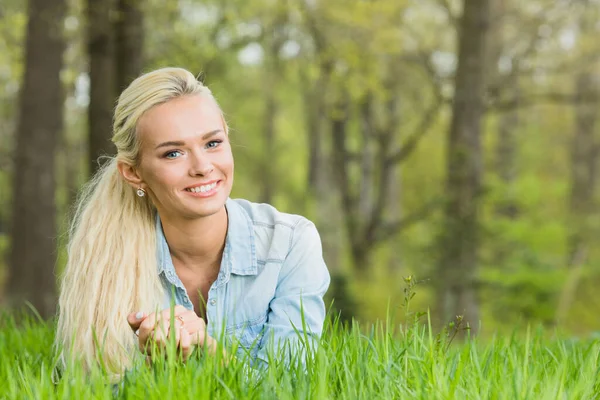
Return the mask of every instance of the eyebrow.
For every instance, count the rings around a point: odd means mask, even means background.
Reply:
[[[155,150],[163,147],[176,146],[184,146],[186,142],[182,141],[167,141],[162,143],[161,143],[155,147]],[[222,129],[217,129],[212,131],[211,131],[204,134],[201,138],[202,140],[206,140],[219,133],[222,132]]]

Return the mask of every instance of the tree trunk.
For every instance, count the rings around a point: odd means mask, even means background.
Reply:
[[[511,0],[491,0],[491,14],[494,22],[490,28],[488,44],[489,52],[488,81],[494,94],[500,92],[507,93],[517,102],[520,90],[519,84],[520,66],[519,59],[512,57],[511,62],[511,69],[507,72],[500,71],[500,63],[503,56],[507,55],[507,49],[510,45],[509,39],[506,34],[507,29],[506,18],[512,10],[513,4]],[[509,110],[499,115],[497,138],[495,150],[494,171],[498,176],[503,184],[503,189],[506,194],[495,207],[495,212],[499,216],[511,219],[515,219],[517,215],[517,208],[514,184],[516,179],[517,145],[517,131],[519,124],[518,106],[513,110]],[[502,248],[495,258],[499,261],[506,257]]]
[[[144,60],[143,54],[144,44],[144,40],[143,13],[141,8],[142,0],[117,0],[117,11],[115,24],[116,38],[116,95],[120,94],[133,80],[141,74]]]
[[[99,157],[107,155],[113,155],[116,151],[111,141],[112,131],[112,114],[116,99],[115,87],[115,63],[113,29],[111,18],[111,12],[114,0],[88,0],[87,6],[88,24],[88,43],[90,87],[90,101],[88,109],[89,142],[88,147],[90,166],[90,175],[94,174],[102,163]]]
[[[461,314],[470,325],[475,334],[479,323],[479,315],[475,289],[475,275],[477,267],[478,233],[478,207],[480,190],[481,160],[480,136],[484,85],[483,73],[485,65],[485,38],[489,22],[489,0],[465,0],[459,35],[458,65],[455,80],[455,93],[452,108],[452,120],[449,132],[447,155],[447,168],[445,222],[440,240],[440,259],[436,278],[438,285],[438,307],[440,322],[445,323],[455,316]]]
[[[594,198],[596,189],[598,158],[600,146],[597,111],[597,105],[600,100],[600,63],[594,63],[576,76],[575,90],[579,98],[593,98],[589,103],[581,102],[576,105],[576,111],[575,130],[571,146],[571,186],[569,206],[570,217],[568,244],[568,252],[566,264],[569,269],[569,274],[560,294],[555,320],[556,324],[562,322],[567,316],[577,290],[583,271],[594,235],[592,223],[595,219],[598,208]],[[591,13],[581,24],[583,34],[592,35],[595,19]]]
[[[402,180],[399,166],[394,166],[391,172],[388,195],[389,219],[392,220],[401,220],[403,216],[402,211],[401,196],[402,198]],[[392,246],[392,252],[390,255],[388,263],[388,270],[393,273],[401,271],[403,258],[399,246]],[[395,236],[398,238],[399,234]]]
[[[65,0],[30,0],[27,29],[25,71],[20,96],[20,113],[17,131],[11,237],[12,241],[9,265],[7,295],[10,306],[21,307],[28,300],[44,319],[54,314],[56,304],[56,285],[54,269],[56,259],[55,182],[55,152],[57,142],[63,128],[63,90],[60,78],[65,44],[62,31],[66,7]]]
[[[266,72],[266,81],[263,87],[265,91],[265,107],[263,117],[264,145],[262,169],[261,174],[265,175],[262,183],[261,202],[271,203],[273,199],[273,195],[276,184],[277,175],[276,170],[277,166],[275,124],[278,111],[277,98],[277,87],[283,73],[279,54],[281,47],[285,41],[286,37],[278,30],[278,23],[274,23],[267,39]],[[278,22],[283,24],[285,20]]]
[[[362,143],[361,147],[360,174],[358,203],[358,211],[359,229],[364,230],[369,222],[372,212],[374,199],[373,199],[375,172],[375,165],[376,140],[373,140],[375,136],[374,105],[374,97],[371,92],[367,92],[359,106],[359,116],[361,136]]]
[[[275,175],[276,161],[275,138],[275,119],[277,111],[277,107],[275,95],[275,87],[270,84],[265,84],[265,109],[263,118],[264,124],[264,151],[262,157],[263,158],[262,185],[261,201],[265,203],[271,203],[273,199],[273,194]]]
[[[496,171],[500,179],[504,186],[506,195],[496,207],[496,213],[501,216],[511,219],[516,219],[518,212],[518,207],[516,203],[516,195],[514,185],[517,174],[516,170],[517,156],[517,131],[519,124],[519,119],[518,110],[511,110],[500,116],[498,131],[498,141],[496,147]],[[517,98],[519,89],[514,81],[514,97]]]
[[[303,75],[303,82],[305,87],[304,94],[304,111],[306,118],[306,125],[309,150],[308,155],[308,169],[306,186],[311,193],[318,195],[320,186],[319,185],[320,179],[326,165],[325,161],[324,138],[322,126],[324,118],[323,114],[324,106],[322,99],[323,93],[320,89],[323,84],[324,79],[320,78],[309,88],[309,79]]]
[[[400,60],[394,57],[390,60],[387,60],[389,67],[386,86],[389,90],[384,108],[387,117],[385,129],[391,130],[388,134],[389,139],[380,143],[385,147],[395,147],[397,143],[403,138],[399,131],[399,126],[401,122],[400,107],[401,100],[400,95],[401,91],[400,82],[396,77],[401,75]],[[387,182],[380,182],[388,187],[387,194],[387,198],[385,202],[388,208],[387,219],[391,221],[397,221],[401,220],[403,216],[402,209],[402,179],[400,165],[390,165],[389,177]],[[388,262],[388,269],[390,273],[397,273],[402,267],[402,254],[399,246],[391,246],[392,250]],[[387,148],[384,153],[387,154]],[[399,234],[394,236],[398,238]]]
[[[332,165],[327,159],[327,149],[332,146],[326,140],[329,136],[325,134],[324,124],[326,120],[325,111],[325,94],[328,86],[329,68],[326,64],[320,68],[320,74],[316,81],[311,83],[306,75],[301,76],[304,88],[304,113],[306,117],[307,136],[309,148],[308,161],[307,187],[310,199],[314,205],[314,212],[323,247],[324,258],[329,268],[334,274],[339,272],[342,245],[338,227],[342,224],[342,217],[338,206],[339,202],[339,193],[336,189],[332,174]]]
[[[569,265],[573,264],[572,260],[578,252],[577,248],[589,235],[586,222],[594,210],[594,195],[596,183],[599,143],[597,136],[597,102],[577,104],[576,109],[575,133],[573,137],[571,148],[571,185],[569,206],[572,217],[572,230],[569,241]],[[576,77],[576,92],[579,97],[583,97],[592,95],[600,99],[600,75],[594,71],[584,71]]]

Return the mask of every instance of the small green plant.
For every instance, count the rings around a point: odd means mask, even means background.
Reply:
[[[464,317],[461,315],[457,315],[454,320],[445,325],[441,332],[436,335],[436,343],[439,349],[443,349],[444,353],[448,351],[449,347],[460,332],[470,332],[470,327],[468,323],[464,321]]]
[[[405,286],[403,290],[404,294],[403,302],[401,305],[405,310],[405,323],[414,325],[419,323],[422,318],[427,315],[427,312],[422,311],[418,311],[414,312],[410,308],[411,299],[412,300],[416,294],[415,287],[425,281],[419,281],[415,279],[412,275],[407,275],[409,276],[404,277]]]
[[[415,297],[416,293],[415,288],[424,281],[420,281],[416,279],[411,274],[403,278],[405,285],[403,290],[404,298],[401,305],[405,311],[404,319],[407,326],[415,328],[421,323],[421,319],[430,313],[423,311],[414,311],[410,309],[411,300]],[[462,315],[457,315],[454,320],[447,323],[435,337],[436,349],[442,351],[443,353],[447,352],[455,338],[461,333],[469,333],[470,327]],[[427,327],[431,330],[431,324]]]

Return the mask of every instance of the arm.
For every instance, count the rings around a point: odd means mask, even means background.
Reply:
[[[299,357],[304,357],[304,345],[314,347],[321,335],[326,312],[323,297],[329,286],[330,276],[322,255],[322,247],[319,234],[314,224],[304,219],[299,222],[294,231],[290,250],[282,266],[274,298],[271,300],[263,337],[260,343],[255,364],[263,367],[268,365],[268,350],[272,345],[276,355],[278,346],[283,346],[285,342],[293,349],[297,349]],[[286,364],[291,360],[287,359]]]

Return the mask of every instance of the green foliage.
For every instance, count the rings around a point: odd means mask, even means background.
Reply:
[[[3,289],[6,276],[6,268],[4,260],[8,257],[8,248],[9,240],[8,235],[4,234],[0,234],[0,299],[2,296],[2,291],[2,287]]]
[[[530,265],[521,265],[510,271],[500,268],[496,269],[488,268],[483,270],[481,276],[483,288],[482,292],[485,299],[489,302],[486,309],[503,325],[509,328],[515,324],[527,321],[534,323],[541,323],[550,327],[554,322],[557,305],[558,295],[562,286],[566,273],[562,270],[550,272],[542,268],[537,268]]]
[[[331,61],[331,81],[322,88],[326,105],[342,94],[351,100],[350,148],[359,158],[364,147],[357,116],[361,99],[369,89],[381,104],[392,94],[399,93],[400,119],[394,149],[419,130],[428,108],[439,94],[445,100],[430,129],[399,169],[401,215],[409,215],[430,200],[445,197],[446,154],[445,139],[449,126],[456,52],[458,1],[434,1],[386,0],[370,1],[328,0],[289,2],[269,0],[151,0],[144,2],[146,70],[167,65],[183,66],[203,76],[224,110],[231,129],[231,138],[236,164],[236,179],[232,196],[259,201],[261,185],[268,171],[274,194],[273,204],[283,210],[316,218],[318,207],[306,183],[309,147],[306,91],[323,77],[322,65]],[[484,154],[480,252],[479,294],[482,307],[482,332],[507,331],[516,323],[551,323],[566,274],[567,238],[575,224],[568,210],[570,179],[569,147],[574,118],[572,104],[547,104],[544,93],[572,93],[574,71],[590,67],[589,59],[598,52],[596,34],[581,34],[576,22],[581,15],[594,15],[582,2],[570,10],[568,3],[537,0],[528,2],[506,1],[507,17],[494,19],[505,24],[498,63],[490,63],[489,73],[506,85],[485,95],[509,100],[506,70],[522,66],[517,86],[524,102],[515,109],[520,118],[515,130],[518,138],[514,182],[502,182],[496,170],[496,148],[501,139],[497,127],[506,110],[487,109],[483,142]],[[345,279],[334,280],[331,295],[343,285],[353,297],[344,299],[346,309],[364,324],[386,318],[387,306],[402,302],[402,277],[412,272],[429,279],[423,288],[425,296],[415,299],[418,308],[433,303],[437,249],[433,248],[440,225],[440,210],[436,211],[376,248],[369,279],[358,279],[349,272],[351,262],[347,243],[340,250],[340,265],[329,265],[333,273]],[[61,230],[58,234],[59,272],[65,260],[65,229],[74,189],[86,179],[86,82],[87,73],[84,1],[71,0],[65,31],[69,43],[62,78],[67,92],[65,133],[57,157],[57,200]],[[0,0],[0,284],[6,275],[7,233],[10,220],[12,153],[17,112],[19,83],[22,76],[26,2],[13,0]],[[582,282],[565,327],[578,334],[599,328],[597,314],[600,309],[594,290],[599,283],[600,246],[590,246]],[[275,152],[265,152],[266,91],[272,87],[277,101]],[[286,51],[278,52],[278,67],[274,68],[267,49],[277,34],[286,37]],[[499,215],[498,207],[513,202],[518,212],[514,219]],[[598,214],[587,217],[590,239],[600,231]],[[327,148],[331,134],[325,122],[322,134]],[[341,238],[346,234],[344,225],[333,227]],[[388,312],[401,318],[403,310],[397,306]],[[353,184],[360,185],[360,172],[355,167]],[[332,222],[327,218],[315,221],[318,227]],[[389,270],[392,258],[400,260],[394,270]],[[382,77],[393,77],[393,88]],[[336,188],[332,185],[331,197],[336,197]],[[332,341],[349,340],[331,336]],[[574,42],[565,44],[572,33]],[[443,6],[450,4],[451,14]]]

